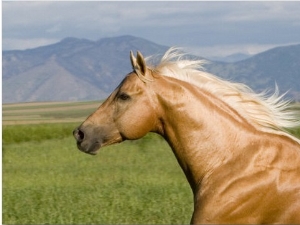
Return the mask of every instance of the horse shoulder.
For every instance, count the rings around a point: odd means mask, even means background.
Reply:
[[[260,134],[260,138],[254,138],[244,146],[244,153],[240,156],[220,167],[207,177],[196,196],[195,211],[193,216],[192,223],[217,223],[221,222],[232,223],[267,223],[278,222],[287,223],[300,222],[300,185],[300,146],[297,142],[292,140],[285,136],[269,134]]]

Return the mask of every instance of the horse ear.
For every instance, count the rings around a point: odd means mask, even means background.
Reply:
[[[138,50],[137,53],[137,63],[139,66],[140,70],[142,74],[143,75],[145,76],[147,71],[147,67],[143,56]]]
[[[136,59],[132,51],[130,51],[130,58],[132,66],[134,71],[144,76],[145,76],[147,71],[147,67],[143,56],[138,50],[137,54],[137,58]]]
[[[133,69],[136,73],[144,82],[148,81],[152,81],[152,79],[148,77],[149,75],[149,71],[148,73],[147,68],[145,60],[142,54],[138,51],[137,54],[137,58],[134,56],[132,51],[130,51],[130,56],[131,62]]]

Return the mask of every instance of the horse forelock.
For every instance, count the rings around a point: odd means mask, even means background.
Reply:
[[[218,98],[222,100],[236,110],[242,116],[255,126],[268,131],[275,132],[281,131],[285,128],[291,128],[300,126],[300,121],[295,111],[291,110],[290,101],[283,100],[284,94],[280,96],[277,85],[275,85],[275,91],[273,95],[268,95],[268,91],[256,94],[251,88],[244,84],[231,82],[222,79],[212,74],[205,72],[203,65],[208,62],[205,60],[195,60],[187,59],[186,54],[181,53],[177,48],[170,48],[161,59],[160,63],[156,66],[150,66],[148,67],[157,74],[175,78],[187,82],[211,93]]]

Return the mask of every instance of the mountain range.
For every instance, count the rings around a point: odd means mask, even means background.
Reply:
[[[41,101],[68,101],[101,100],[107,97],[112,90],[119,84],[126,74],[132,70],[129,57],[129,52],[140,50],[144,56],[163,54],[169,47],[157,44],[142,38],[127,35],[123,36],[108,38],[104,38],[97,41],[93,41],[85,39],[71,38],[66,38],[59,42],[54,44],[26,50],[2,51],[2,102],[7,103]],[[266,89],[274,89],[276,82],[281,93],[288,91],[287,97],[300,101],[300,45],[278,47],[236,62],[226,62],[212,61],[206,65],[206,70],[220,77],[236,82],[241,82],[248,85],[256,91],[262,91]],[[197,56],[199,59],[204,57]]]

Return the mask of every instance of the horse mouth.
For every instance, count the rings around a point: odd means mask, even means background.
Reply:
[[[97,142],[95,142],[89,146],[82,145],[84,144],[81,142],[77,142],[77,146],[79,150],[87,154],[94,155],[96,155],[98,152],[101,146],[101,143]]]

